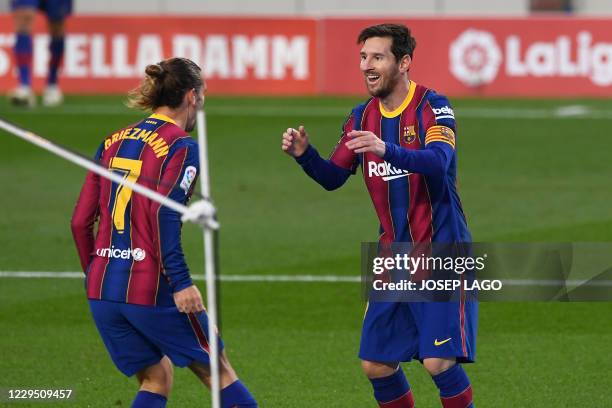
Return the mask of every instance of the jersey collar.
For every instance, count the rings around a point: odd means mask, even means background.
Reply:
[[[408,93],[406,97],[399,107],[392,111],[388,111],[384,108],[383,104],[379,100],[379,108],[382,115],[387,118],[393,118],[397,116],[403,112],[412,100],[416,89],[416,82],[410,81]]]
[[[156,119],[171,123],[175,125],[176,125],[176,122],[172,119],[165,115],[161,114],[154,113],[149,116],[149,118]]]

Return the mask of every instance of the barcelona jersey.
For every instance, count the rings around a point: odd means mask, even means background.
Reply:
[[[83,269],[86,273],[86,290],[89,299],[114,301],[142,305],[174,306],[172,293],[188,287],[192,284],[181,246],[181,225],[180,214],[122,186],[90,172],[87,176],[75,208],[72,221],[72,230]],[[125,179],[142,185],[185,205],[192,193],[199,167],[197,143],[181,128],[166,116],[154,114],[138,123],[113,133],[103,141],[95,156],[97,162]],[[94,223],[98,220],[97,234],[94,239]]]
[[[405,100],[393,111],[387,111],[378,98],[374,97],[354,108],[342,128],[342,135],[329,160],[323,159],[312,145],[296,160],[308,175],[328,190],[338,189],[360,167],[368,191],[380,223],[379,243],[404,242],[427,245],[419,247],[428,250],[428,243],[469,243],[471,238],[457,191],[457,129],[453,110],[447,98],[411,81]],[[461,363],[473,362],[475,358],[478,311],[478,302],[466,302],[464,296],[460,296],[459,301],[425,302],[371,301],[364,317],[359,355],[362,360],[395,362],[429,358],[454,358]],[[348,135],[352,130],[370,131],[385,142],[385,153],[382,158],[373,153],[356,154],[345,145],[352,137]]]
[[[447,98],[432,90],[411,81],[408,94],[402,104],[392,112],[385,110],[379,99],[375,97],[353,109],[343,128],[343,134],[329,161],[336,166],[353,173],[361,166],[363,177],[380,223],[380,239],[381,243],[402,242],[426,243],[431,242],[470,242],[471,238],[457,189],[456,123],[453,110]],[[344,145],[350,138],[347,134],[353,130],[371,131],[386,143],[386,154],[382,159],[373,153],[356,154]]]

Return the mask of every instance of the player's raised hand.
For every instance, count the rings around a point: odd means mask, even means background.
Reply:
[[[345,144],[348,149],[352,150],[356,153],[372,152],[381,158],[385,155],[386,147],[385,142],[370,131],[360,131],[354,130],[346,134],[353,139],[351,139]]]
[[[305,130],[304,126],[300,126],[297,130],[293,128],[288,128],[283,134],[281,147],[283,151],[290,155],[294,157],[299,157],[305,152],[309,145],[308,135]]]
[[[203,304],[202,296],[198,288],[194,285],[193,285],[174,293],[174,300],[178,310],[184,313],[193,313],[200,312],[205,310]]]

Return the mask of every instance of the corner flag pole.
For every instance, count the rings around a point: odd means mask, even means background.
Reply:
[[[211,387],[212,408],[220,408],[220,384],[219,361],[219,353],[217,331],[217,294],[215,262],[215,247],[213,230],[205,227],[203,231],[206,285],[207,303],[209,355],[210,365]],[[200,180],[201,190],[204,200],[210,201],[210,184],[208,154],[206,119],[205,112],[201,110],[197,112],[197,130],[199,150],[200,168]]]

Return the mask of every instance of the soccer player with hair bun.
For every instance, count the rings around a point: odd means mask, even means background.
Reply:
[[[344,123],[339,141],[329,160],[323,159],[311,144],[304,126],[284,132],[281,144],[282,150],[293,157],[308,175],[327,190],[338,189],[359,166],[380,222],[379,241],[382,246],[403,241],[417,245],[470,243],[471,237],[456,186],[457,165],[456,140],[457,131],[453,109],[445,96],[413,81],[409,74],[416,42],[407,26],[395,24],[381,24],[365,28],[359,35],[360,53],[360,66],[370,98],[366,102],[355,107]],[[475,358],[478,306],[476,301],[466,302],[463,294],[459,301],[437,302],[370,302],[364,317],[359,355],[364,373],[370,379],[375,398],[381,408],[414,408],[414,397],[399,362],[420,360],[439,390],[441,404],[445,408],[473,408],[472,387],[461,363],[472,363]]]
[[[208,321],[201,294],[192,281],[181,246],[181,218],[179,213],[89,171],[73,214],[71,227],[86,280],[86,290],[92,315],[101,337],[116,367],[127,376],[136,375],[140,388],[133,403],[132,408],[164,408],[174,379],[172,365],[187,367],[207,386],[210,382],[208,337]],[[101,165],[131,181],[136,182],[182,204],[187,204],[192,194],[199,171],[198,146],[188,133],[195,129],[196,112],[203,107],[206,87],[200,67],[190,60],[183,58],[171,58],[146,67],[145,77],[140,86],[129,94],[128,106],[152,111],[151,115],[108,136],[98,149],[94,159]],[[221,399],[223,408],[253,408],[258,406],[231,366],[219,338]],[[94,223],[98,222],[97,234],[94,239]]]

